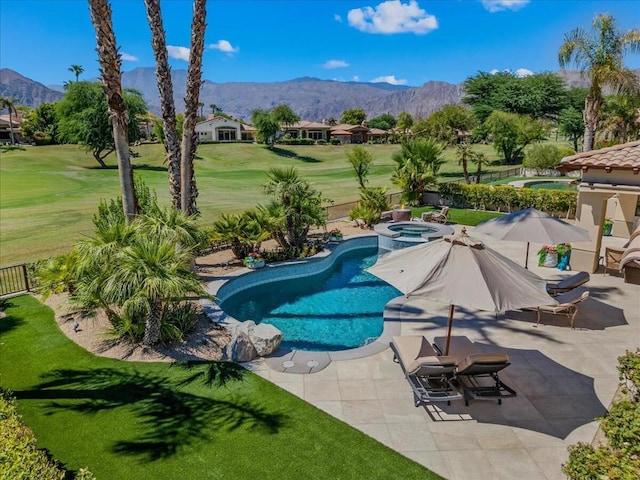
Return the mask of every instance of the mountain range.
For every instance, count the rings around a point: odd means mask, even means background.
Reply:
[[[346,82],[304,77],[281,82],[233,82],[219,83],[203,80],[199,101],[204,104],[203,111],[205,115],[211,111],[210,105],[214,104],[224,112],[238,118],[248,120],[254,108],[269,109],[280,104],[287,104],[304,120],[319,121],[333,117],[338,121],[344,111],[351,108],[362,108],[367,114],[367,118],[373,118],[386,112],[396,116],[405,110],[414,116],[427,116],[447,104],[458,104],[462,97],[462,85],[438,81],[430,81],[419,87],[400,86],[383,83]],[[14,104],[35,107],[45,102],[54,102],[63,97],[63,88],[59,86],[47,86],[4,67],[0,72],[0,96],[14,99]],[[141,92],[151,112],[159,115],[161,111],[154,67],[140,67],[122,74],[122,87],[135,89]],[[172,71],[175,105],[178,112],[183,112],[187,70],[177,69]],[[559,75],[563,77],[568,86],[583,86],[588,85],[576,71],[559,71]]]

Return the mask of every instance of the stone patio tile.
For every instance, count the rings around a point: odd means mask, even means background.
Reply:
[[[413,451],[434,451],[438,449],[431,433],[430,434],[423,424],[401,423],[395,424],[387,424],[391,438],[393,442],[394,448],[402,453]]]
[[[337,380],[337,367],[335,362],[331,362],[327,367],[320,371],[316,373],[308,375],[304,375],[304,380],[305,384],[309,382],[322,381],[333,380]]]
[[[337,380],[328,380],[324,381],[308,382],[304,384],[304,399],[312,403],[319,401],[337,401],[341,400],[340,388]]]
[[[529,448],[529,453],[540,469],[545,475],[544,479],[553,480],[566,480],[567,477],[561,472],[561,465],[568,460],[568,454],[566,446],[562,447],[546,446],[547,447],[533,448]]]
[[[477,450],[449,450],[440,452],[450,474],[447,480],[494,479],[499,478],[498,473],[486,455],[485,451]],[[513,477],[517,479],[523,477]]]
[[[526,449],[493,449],[484,451],[488,460],[493,466],[497,474],[494,478],[496,479],[511,480],[521,478],[545,478],[545,474],[530,455]]]
[[[380,423],[358,424],[353,426],[364,433],[390,448],[393,448],[393,442],[390,434],[386,424]]]
[[[379,399],[398,399],[407,398],[407,393],[412,391],[407,379],[403,377],[399,378],[380,380],[374,380],[374,386]]]
[[[336,362],[337,373],[340,380],[359,380],[364,378],[369,379],[371,378],[371,373],[369,370],[367,362],[361,359],[356,360]]]
[[[463,421],[459,422],[435,422],[429,425],[429,429],[432,435],[439,451],[456,450],[479,450],[481,447],[473,433],[473,428],[476,422],[472,421]]]
[[[385,420],[387,424],[396,423],[409,423],[424,424],[426,420],[423,415],[421,407],[415,407],[412,400],[407,398],[402,399],[380,399],[380,403]]]
[[[433,472],[445,478],[450,478],[451,476],[446,464],[440,452],[436,451],[409,451],[404,453],[404,455],[422,465]]]
[[[471,430],[481,448],[486,450],[493,449],[523,449],[524,445],[511,427],[502,425],[488,424],[476,424]]]
[[[303,384],[299,382],[288,382],[282,381],[284,382],[278,382],[278,386],[299,397],[304,399],[304,391],[305,389]]]
[[[343,409],[344,421],[352,425],[360,424],[379,423],[385,423],[385,420],[379,400],[355,400],[353,401],[342,401]]]
[[[521,442],[526,448],[550,447],[566,448],[566,443],[560,438],[554,435],[555,430],[545,419],[533,421],[524,420],[519,422],[517,427],[512,427],[514,434],[519,438]]]
[[[363,379],[340,381],[338,381],[341,394],[341,398],[344,400],[376,400],[378,397],[373,381],[367,378]]]
[[[343,406],[341,401],[314,401],[313,405],[336,418],[343,420]]]

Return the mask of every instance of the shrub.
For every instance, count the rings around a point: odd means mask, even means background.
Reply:
[[[614,404],[606,415],[600,419],[601,426],[604,433],[608,440],[610,447],[623,450],[627,452],[631,455],[640,456],[640,402],[633,402],[624,400]]]
[[[322,139],[319,139],[315,141],[316,145],[326,145],[328,142],[326,140]]]
[[[620,380],[624,382],[628,388],[635,390],[636,397],[640,391],[640,347],[634,352],[626,351],[625,355],[618,357],[618,371]],[[628,381],[631,385],[627,384]]]
[[[527,151],[523,163],[523,167],[528,168],[535,169],[539,171],[544,170],[549,170],[553,169],[560,164],[561,159],[565,156],[561,150],[554,145],[548,144],[534,144]]]
[[[595,448],[589,444],[580,442],[576,444],[568,447],[569,455],[569,459],[567,463],[562,466],[562,471],[570,480],[637,480],[640,472],[640,459],[630,457],[618,450],[613,450],[605,447]]]
[[[75,478],[67,472],[43,450],[37,448],[37,442],[31,430],[23,424],[21,418],[16,411],[15,401],[11,395],[0,387],[0,456],[2,468],[0,474],[7,479],[34,480],[62,480],[66,478]],[[75,477],[76,480],[95,480],[91,472],[82,468]]]

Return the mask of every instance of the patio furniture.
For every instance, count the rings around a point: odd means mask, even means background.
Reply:
[[[542,305],[537,307],[525,308],[521,310],[537,311],[537,319],[536,326],[540,324],[541,317],[542,313],[565,316],[566,318],[570,320],[570,325],[573,330],[575,318],[578,312],[578,305],[587,299],[589,295],[588,290],[580,293],[573,290],[555,297],[555,300],[559,303],[556,305]]]
[[[547,291],[550,295],[555,296],[568,292],[582,285],[590,280],[590,276],[588,272],[584,271],[580,271],[556,283],[548,283],[546,287]]]
[[[510,365],[509,357],[506,353],[500,352],[486,353],[482,352],[465,336],[451,336],[449,350],[450,354],[456,358],[458,363],[454,385],[464,392],[465,405],[468,405],[470,399],[485,400],[497,400],[500,405],[503,398],[517,396],[515,390],[503,383],[497,373]],[[441,353],[446,349],[447,336],[434,337],[434,345]]]
[[[441,208],[441,212],[423,212],[421,216],[422,221],[428,222],[447,223],[449,216],[449,211],[450,207],[446,206]]]
[[[621,262],[625,249],[623,248],[605,247],[604,268],[604,275],[607,275],[608,270],[612,270],[619,271],[621,266]]]
[[[621,258],[619,268],[623,271],[625,284],[626,283],[640,284],[640,223],[631,235],[628,243]]]
[[[415,406],[425,405],[429,402],[439,402],[446,401],[449,405],[452,400],[462,399],[462,396],[451,383],[456,370],[456,362],[453,357],[443,356],[438,356],[436,352],[425,337],[418,335],[410,336],[399,336],[393,337],[390,347],[394,353],[394,360],[400,364],[413,391]]]

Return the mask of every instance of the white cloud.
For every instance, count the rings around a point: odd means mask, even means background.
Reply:
[[[237,53],[239,51],[239,47],[233,47],[229,41],[221,39],[217,43],[208,45],[210,49],[216,49],[229,54]]]
[[[135,62],[139,61],[139,58],[130,54],[126,53],[127,52],[122,52],[121,55],[121,59],[124,61],[128,61]]]
[[[169,57],[186,61],[190,60],[189,59],[190,49],[186,47],[176,46],[167,45],[167,50]]]
[[[522,8],[530,2],[530,0],[481,0],[483,5],[485,9],[491,13],[507,10],[517,11]]]
[[[528,76],[533,75],[533,72],[531,70],[523,68],[520,68],[515,71],[515,76],[520,78]]]
[[[342,17],[338,14],[335,14],[334,16],[334,20],[337,22],[342,23],[343,21]]]
[[[358,82],[359,80],[359,76],[355,75],[354,75],[351,80],[355,82]]]
[[[323,68],[327,69],[331,69],[348,67],[349,65],[346,61],[342,60],[337,60],[333,59],[325,62],[322,66]]]
[[[394,75],[389,75],[387,76],[381,76],[371,80],[371,83],[388,83],[394,85],[405,85],[408,83],[406,79],[396,79]]]
[[[404,33],[425,34],[439,27],[435,16],[426,13],[426,11],[420,8],[416,0],[410,0],[405,5],[399,0],[388,0],[374,7],[366,7],[359,9],[353,9],[348,12],[348,19],[349,25],[363,32],[388,34],[397,33]]]
[[[504,70],[492,69],[490,72],[492,75],[498,73],[505,73],[512,74],[517,77],[520,78],[535,74],[534,73],[534,72],[528,69],[524,68],[520,68],[514,71],[510,69],[502,69]]]

